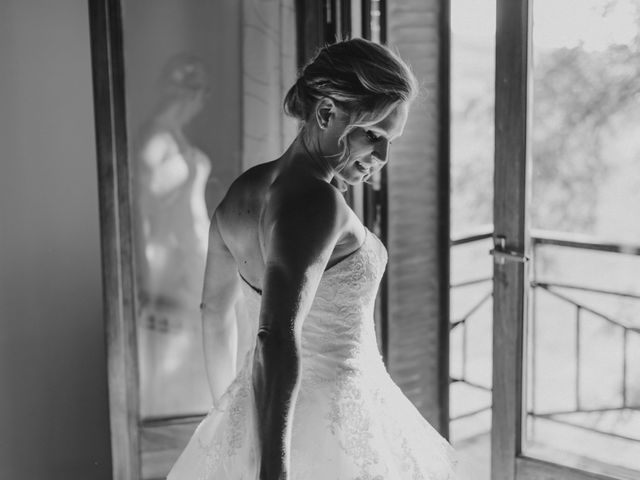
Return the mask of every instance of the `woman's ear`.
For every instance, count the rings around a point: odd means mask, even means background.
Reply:
[[[325,130],[329,125],[329,123],[332,118],[335,118],[337,108],[333,100],[327,97],[322,97],[318,102],[316,106],[315,113],[316,121],[320,129]]]

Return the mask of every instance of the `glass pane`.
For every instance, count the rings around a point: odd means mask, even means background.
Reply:
[[[452,248],[451,263],[451,283],[450,298],[451,310],[450,365],[451,384],[450,391],[450,436],[452,443],[465,460],[465,465],[473,465],[475,476],[471,478],[489,479],[491,414],[492,360],[492,260],[488,253],[492,242],[489,234],[488,238],[456,245]]]
[[[241,78],[240,5],[234,1],[217,2],[136,0],[122,2],[126,101],[134,231],[133,230],[139,382],[141,478],[164,478],[191,435],[200,416],[209,411],[211,400],[205,370],[200,309],[210,217],[231,182],[241,171]]]
[[[634,207],[640,199],[640,136],[636,135],[640,124],[640,5],[632,0],[535,0],[533,6],[534,97],[532,135],[533,171],[532,198],[533,254],[531,312],[527,332],[527,385],[524,454],[622,478],[637,478],[640,474],[640,296],[640,247],[632,245],[640,238],[640,222]]]
[[[205,374],[201,334],[200,304],[210,215],[233,178],[239,173],[240,129],[239,9],[234,2],[211,3],[194,0],[179,2],[148,1],[123,2],[127,119],[129,130],[134,220],[135,269],[136,273],[140,398],[140,411],[143,418],[171,417],[206,413],[211,401]]]
[[[495,0],[452,0],[451,7],[451,229],[454,238],[480,225],[492,225],[493,197],[494,118],[495,32]]]
[[[450,438],[464,465],[461,479],[489,480],[490,474],[492,336],[492,261],[488,253],[491,247],[493,199],[494,112],[495,24],[495,0],[453,0],[451,4],[451,226],[452,233],[450,306],[451,312],[450,359]]]

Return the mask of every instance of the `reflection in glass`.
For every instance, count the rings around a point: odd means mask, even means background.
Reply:
[[[137,278],[140,363],[141,415],[156,416],[186,411],[190,413],[205,411],[210,401],[204,370],[201,343],[201,328],[199,307],[204,270],[209,223],[205,193],[211,169],[210,159],[187,138],[184,129],[201,111],[207,98],[209,78],[203,62],[195,56],[184,54],[169,59],[161,74],[159,94],[155,109],[142,128],[137,141],[134,158],[134,203],[135,207]]]
[[[534,95],[532,133],[533,177],[531,210],[533,227],[556,231],[552,233],[541,231],[533,234],[532,297],[527,333],[527,380],[524,454],[621,478],[638,478],[640,474],[640,377],[637,366],[640,361],[640,284],[638,274],[640,249],[633,245],[640,236],[640,223],[634,205],[638,203],[640,170],[637,160],[640,150],[640,80],[640,4],[630,0],[536,0],[533,4]]]
[[[138,0],[122,2],[126,105],[132,194],[134,262],[136,278],[137,350],[139,370],[139,415],[136,419],[140,434],[141,478],[164,478],[191,436],[199,420],[212,407],[205,367],[200,310],[209,219],[233,180],[242,170],[277,157],[297,132],[296,121],[284,119],[281,99],[295,79],[296,66],[295,15],[293,0],[263,1],[259,0],[181,1]],[[247,348],[244,308],[240,301],[236,306],[239,352]]]

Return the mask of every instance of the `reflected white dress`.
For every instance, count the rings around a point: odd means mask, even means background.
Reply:
[[[290,479],[295,480],[437,480],[454,479],[454,461],[451,447],[426,421],[388,375],[377,347],[373,316],[376,292],[386,264],[387,253],[379,239],[369,231],[360,249],[324,272],[310,311],[302,328],[301,383],[293,416]],[[252,349],[246,354],[243,366],[216,408],[203,420],[168,476],[168,480],[258,480],[259,463],[255,406],[252,388]],[[256,330],[261,298],[259,293],[243,282],[248,311],[255,319]]]

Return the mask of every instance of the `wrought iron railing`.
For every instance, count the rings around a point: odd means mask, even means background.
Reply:
[[[450,377],[450,383],[462,383],[474,389],[486,392],[491,392],[492,386],[482,384],[469,378],[468,373],[469,341],[469,324],[477,315],[479,310],[491,300],[493,293],[492,276],[478,276],[478,277],[450,284],[450,290],[463,289],[475,286],[484,286],[479,299],[470,306],[461,316],[451,319],[450,331],[459,330],[461,337],[460,362],[460,370],[459,375]],[[477,229],[451,241],[452,255],[453,257],[455,247],[476,243],[492,237],[492,226],[482,226]],[[475,416],[491,409],[491,403],[451,416],[450,421],[454,421]],[[487,249],[487,258],[489,253]]]
[[[629,393],[632,380],[629,374],[631,336],[637,335],[640,341],[640,328],[623,321],[575,299],[563,292],[573,291],[613,297],[640,300],[640,293],[592,287],[575,283],[540,281],[536,276],[536,269],[533,268],[530,282],[533,308],[531,312],[531,342],[535,347],[537,318],[535,306],[537,302],[536,295],[543,292],[574,308],[575,314],[572,318],[574,325],[574,352],[575,368],[573,382],[573,394],[575,407],[563,410],[541,411],[537,409],[535,399],[537,395],[532,395],[527,411],[528,416],[547,420],[627,440],[640,442],[640,435],[626,435],[601,429],[594,425],[590,425],[566,418],[567,414],[602,413],[630,410],[640,412],[640,403],[632,401]],[[619,390],[620,394],[617,404],[596,408],[586,408],[582,393],[583,347],[581,343],[584,318],[584,313],[588,313],[622,332],[620,348],[622,352]],[[458,353],[461,368],[458,376],[450,378],[452,383],[462,382],[470,387],[484,391],[491,391],[491,385],[481,385],[467,377],[468,355],[468,325],[475,317],[478,310],[492,298],[492,277],[479,277],[474,279],[451,284],[450,288],[454,290],[476,285],[486,285],[486,290],[472,306],[460,317],[451,320],[451,331],[460,330],[461,337],[461,347]],[[640,256],[640,247],[636,246],[597,241],[590,238],[540,231],[535,231],[532,235],[532,255],[534,263],[542,246],[554,246],[635,256]],[[452,240],[451,244],[452,250],[458,246],[481,241],[491,238],[493,234],[490,228],[484,228]],[[531,363],[529,370],[533,389],[537,386],[537,368],[538,356],[536,348],[532,348],[530,359]],[[473,410],[459,414],[451,418],[452,422],[460,419],[474,416],[491,409],[490,403]]]

